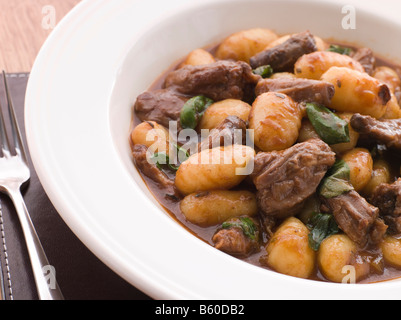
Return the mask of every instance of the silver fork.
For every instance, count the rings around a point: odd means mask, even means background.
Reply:
[[[24,235],[30,259],[39,299],[44,300],[62,300],[63,296],[52,272],[53,268],[50,266],[33,224],[21,193],[21,188],[30,178],[30,171],[28,165],[27,158],[16,117],[8,86],[5,72],[3,70],[3,76],[7,99],[8,108],[14,147],[13,151],[8,139],[3,114],[0,106],[0,139],[2,154],[0,157],[0,191],[8,195],[11,199],[15,207]],[[46,273],[50,271],[50,276]]]

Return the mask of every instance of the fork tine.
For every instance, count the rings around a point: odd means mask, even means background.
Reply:
[[[3,109],[1,103],[0,104],[0,132],[1,146],[3,154],[3,156],[7,157],[8,156],[10,155],[9,141],[8,136],[6,130],[3,113]]]
[[[3,76],[6,93],[7,98],[8,108],[11,125],[12,133],[14,141],[15,150],[17,154],[21,156],[24,161],[27,162],[27,159],[26,154],[24,149],[24,145],[21,136],[21,134],[17,120],[10,93],[7,82],[6,75],[5,71],[3,69]]]

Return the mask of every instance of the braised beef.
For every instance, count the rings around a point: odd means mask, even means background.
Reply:
[[[177,92],[181,94],[193,96],[199,95],[203,95],[215,101],[227,99],[237,99],[249,101],[253,98],[254,87],[261,77],[253,73],[251,68],[247,63],[240,61],[236,62],[223,60],[210,64],[195,66],[186,66],[170,73],[165,80],[164,87]]]
[[[388,227],[379,219],[379,209],[370,204],[354,190],[330,199],[322,198],[323,203],[329,210],[333,214],[338,225],[348,236],[352,240],[362,247],[366,246],[370,242],[378,241],[382,239]]]
[[[294,79],[280,78],[278,79],[262,79],[257,85],[255,91],[257,96],[263,93],[272,91],[285,94],[291,97],[295,101],[300,103],[305,102],[314,102],[328,106],[329,106],[335,92],[335,87],[330,83],[322,81],[306,79]]]
[[[198,153],[202,150],[209,149],[220,146],[224,146],[227,144],[236,144],[234,143],[245,144],[246,142],[246,131],[247,127],[246,122],[236,116],[229,116],[217,127],[215,129],[211,130],[209,135],[203,141],[198,144]]]
[[[262,51],[250,59],[250,63],[253,69],[265,65],[269,65],[273,68],[274,72],[284,72],[288,71],[293,72],[294,66],[296,62],[301,56],[317,51],[316,43],[312,34],[308,31],[291,36],[286,42],[272,48]]]
[[[252,175],[253,181],[257,189],[257,197],[259,205],[264,214],[274,216],[278,218],[285,218],[296,214],[298,210],[302,208],[304,201],[314,194],[320,182],[325,175],[327,171],[335,162],[335,154],[326,143],[319,139],[312,139],[305,142],[297,144],[290,148],[282,151],[264,152],[258,153],[255,158],[255,167]]]
[[[156,182],[158,186],[164,193],[166,198],[179,200],[181,197],[180,193],[177,190],[174,183],[174,180],[170,178],[162,171],[151,161],[149,161],[147,156],[148,150],[147,146],[142,145],[138,144],[133,147],[133,156],[134,162],[139,170],[146,176]]]
[[[387,184],[383,183],[376,188],[373,194],[371,199],[371,203],[379,208],[380,214],[388,225],[390,230],[395,233],[401,233],[401,178],[395,182],[391,184]]]
[[[260,250],[259,237],[260,239],[259,225],[254,219],[247,217],[246,220],[254,225],[255,229],[251,230],[245,228],[240,225],[243,225],[239,218],[234,218],[230,219],[219,228],[213,236],[212,239],[216,248],[224,252],[234,256],[243,258],[248,256]],[[254,232],[250,235],[249,231]]]
[[[352,56],[352,58],[359,62],[364,68],[366,73],[370,75],[372,75],[376,65],[376,58],[375,58],[372,50],[368,48],[359,48]]]
[[[372,117],[365,115],[358,114],[354,114],[351,119],[350,123],[353,129],[359,133],[363,134],[376,141],[385,145],[390,148],[394,148],[401,149],[401,119],[382,120],[378,120]]]
[[[180,117],[181,110],[185,103],[190,98],[176,93],[173,90],[160,90],[145,92],[138,96],[134,108],[136,114],[141,121],[154,121],[168,128],[170,121],[177,121]]]

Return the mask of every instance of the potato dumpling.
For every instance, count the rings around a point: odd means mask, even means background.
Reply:
[[[401,118],[401,109],[397,99],[396,95],[392,93],[391,96],[391,100],[387,103],[386,107],[386,111],[382,118],[383,119],[397,119]]]
[[[376,160],[373,164],[373,169],[371,178],[367,185],[364,187],[362,193],[366,196],[368,197],[372,195],[377,186],[378,186],[382,183],[390,183],[391,177],[391,173],[389,164],[384,160]]]
[[[316,131],[315,130],[312,124],[308,118],[304,118],[302,121],[300,131],[299,130],[298,142],[304,142],[311,139],[320,139],[320,137]]]
[[[375,69],[372,76],[388,86],[392,93],[395,93],[396,89],[400,87],[401,87],[401,80],[399,76],[395,70],[389,67],[385,66],[380,66]]]
[[[257,202],[255,194],[249,191],[214,190],[198,193],[194,193],[187,196],[180,202],[180,209],[188,221],[197,225],[204,227],[220,224],[230,218],[242,216],[242,215],[251,216],[255,215],[258,211]]]
[[[386,106],[391,97],[389,88],[378,80],[365,73],[342,67],[332,67],[322,76],[321,80],[331,83],[335,86],[335,94],[331,101],[331,105],[329,107],[338,111],[343,112],[359,113],[377,118],[381,118],[386,111]]]
[[[373,160],[370,153],[367,149],[361,148],[355,148],[345,153],[342,158],[348,165],[350,169],[350,182],[354,188],[357,192],[361,191],[369,182],[371,180],[373,169]]]
[[[277,39],[277,35],[272,31],[268,29],[255,28],[251,29],[242,31],[233,34],[224,40],[217,49],[216,56],[219,59],[228,59],[239,60],[244,61],[249,63],[250,58],[258,53],[262,51],[273,41]]]
[[[196,66],[199,65],[203,65],[213,63],[215,62],[215,60],[211,53],[203,49],[197,49],[195,50],[194,50],[188,54],[185,60],[180,66],[181,67],[188,65]]]
[[[270,49],[283,43],[289,39],[292,35],[288,34],[289,35],[286,35],[279,37],[267,45],[264,49],[265,50]]]
[[[364,72],[363,66],[357,61],[353,59],[347,55],[340,54],[335,52],[323,51],[319,51],[304,55],[300,58],[299,58],[294,67],[294,71],[295,75],[299,78],[306,78],[310,79],[319,80],[324,73],[334,66],[339,67],[344,67],[359,71]]]
[[[240,100],[234,99],[227,99],[212,104],[212,105],[207,108],[200,122],[199,127],[201,129],[206,129],[211,130],[215,128],[223,121],[229,116],[236,116],[246,122],[248,121],[249,115],[251,108],[249,104]]]
[[[325,239],[320,246],[317,259],[319,268],[323,275],[329,280],[335,282],[340,283],[347,279],[347,269],[343,267],[351,267],[355,272],[355,281],[357,281],[368,274],[370,270],[369,264],[365,262],[359,257],[357,255],[357,248],[354,242],[345,235],[334,235]]]
[[[280,273],[301,278],[309,278],[314,270],[315,266],[315,252],[309,247],[308,240],[309,229],[297,218],[291,217],[284,221],[273,235],[266,247],[267,256],[262,257],[261,262],[267,266]]]
[[[293,79],[297,77],[292,73],[286,72],[278,72],[280,73],[275,73],[269,78],[272,79]]]
[[[276,150],[283,150],[292,146],[297,140],[301,126],[302,116],[302,112],[298,104],[286,95],[272,92],[260,94],[253,103],[249,118],[249,128],[254,130],[254,144],[263,151],[268,152]]]
[[[397,268],[401,268],[401,240],[391,236],[386,236],[381,244],[381,247],[383,255],[383,256],[386,262]]]
[[[244,172],[249,164],[252,164],[255,153],[254,149],[247,146],[239,145],[233,145],[229,146],[203,150],[191,156],[181,164],[176,174],[175,185],[182,194],[186,195],[197,192],[214,190],[229,189],[235,187],[244,180],[246,176]]]
[[[135,145],[138,144],[144,145],[154,152],[169,152],[169,133],[167,129],[157,123],[153,121],[145,121],[135,127],[131,134],[132,143]]]

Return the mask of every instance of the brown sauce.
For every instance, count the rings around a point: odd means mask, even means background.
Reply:
[[[187,221],[181,211],[179,202],[170,200],[166,198],[164,192],[160,190],[155,182],[140,172],[140,174],[147,186],[156,199],[165,210],[167,214],[171,217],[185,229],[193,235],[213,246],[212,238],[219,226],[203,227],[198,226]],[[379,274],[372,273],[367,277],[357,282],[362,284],[379,282],[401,278],[401,270],[385,265],[383,273]],[[148,90],[151,91],[162,89],[166,76],[171,72],[178,68],[184,60],[184,58],[176,62],[155,80]],[[389,162],[391,166],[394,182],[400,174],[401,154],[394,156],[393,153],[390,155],[386,155],[385,159]],[[260,258],[265,255],[265,247],[267,243],[268,242],[261,243],[260,252],[240,260],[270,270],[268,267],[261,265]],[[376,56],[376,66],[388,66],[395,70],[401,76],[401,67],[390,62],[382,58]],[[330,282],[320,272],[317,268],[309,279],[319,281]],[[326,42],[351,48],[355,50],[359,47],[328,40]],[[142,122],[133,111],[132,124],[132,128]],[[363,255],[375,256],[377,249],[368,249],[360,253]],[[213,54],[219,45],[215,45],[203,48]],[[242,190],[249,189],[249,184],[245,185],[241,184],[237,188]]]

